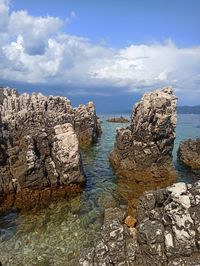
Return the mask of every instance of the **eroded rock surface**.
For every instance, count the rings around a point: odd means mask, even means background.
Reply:
[[[81,146],[86,146],[90,144],[98,138],[101,134],[102,133],[100,125],[100,121],[96,114],[95,106],[94,106],[93,102],[90,102],[86,105],[80,105],[76,108],[74,110],[74,127],[79,139],[79,144],[80,142]]]
[[[200,264],[200,182],[193,184],[177,183],[169,187],[155,191],[145,192],[141,198],[137,210],[136,218],[137,222],[136,228],[128,228],[124,223],[128,218],[124,219],[126,215],[122,215],[123,211],[112,209],[106,210],[106,213],[111,213],[111,219],[105,220],[102,229],[102,239],[98,242],[102,245],[97,245],[85,253],[79,260],[79,265],[122,265],[145,266],[151,265],[164,266],[196,266]],[[106,241],[111,242],[111,248]],[[120,255],[121,260],[118,260],[118,255]],[[126,244],[128,240],[128,245]]]
[[[138,223],[137,230],[137,239],[139,247],[138,260],[143,265],[199,265],[200,259],[199,245],[200,237],[200,184],[199,182],[193,185],[188,185],[184,183],[178,183],[168,188],[152,192],[146,192],[141,199],[140,203],[137,210],[137,219]]]
[[[79,144],[85,144],[87,138],[87,144],[90,144],[98,135],[98,123],[93,103],[91,101],[88,105],[73,109],[67,97],[49,96],[34,93],[31,95],[25,93],[21,95],[14,89],[0,89],[0,166],[0,190],[1,204],[10,207],[15,202],[16,206],[20,208],[27,202],[32,205],[44,198],[68,194],[68,192],[77,190],[83,184],[85,179],[83,174],[79,148]],[[82,133],[86,137],[82,143]]]
[[[101,238],[97,244],[94,247],[87,250],[82,254],[77,264],[82,266],[103,265],[134,265],[135,257],[136,246],[135,235],[134,233],[134,238],[127,226],[122,222],[126,216],[126,212],[118,208],[110,208],[105,210],[104,222],[102,228],[101,234]]]
[[[156,90],[152,92],[145,93],[140,102],[135,105],[132,114],[130,127],[117,129],[117,132],[115,146],[113,151],[110,155],[110,161],[117,173],[126,176],[131,175],[137,172],[145,172],[146,179],[151,174],[156,177],[161,177],[169,175],[169,170],[173,170],[172,163],[172,153],[175,136],[175,131],[177,119],[176,116],[176,111],[177,97],[173,95],[173,91],[171,87],[160,90]],[[142,180],[145,180],[142,175]]]
[[[189,168],[196,174],[200,177],[200,138],[195,139],[197,140],[191,140],[191,139],[183,141],[180,143],[179,148],[177,154],[179,159],[183,164]]]

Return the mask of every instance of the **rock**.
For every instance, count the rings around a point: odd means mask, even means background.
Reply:
[[[128,228],[123,222],[125,212],[118,208],[112,209],[106,209],[105,213],[104,222],[102,228],[101,235],[101,239],[97,242],[95,246],[83,252],[83,253],[79,259],[77,265],[134,265],[136,246],[136,242],[133,238],[131,233]]]
[[[177,154],[179,161],[182,163],[200,177],[200,138],[195,139],[197,140],[191,140],[191,139],[183,141],[180,143],[179,148]]]
[[[96,115],[95,108],[93,103],[73,109],[69,101],[66,97],[52,96],[45,96],[39,93],[30,95],[25,93],[21,95],[14,89],[0,89],[0,175],[0,208],[11,208],[14,203],[16,207],[21,208],[28,206],[33,206],[38,202],[61,196],[68,196],[79,190],[84,183],[85,179],[83,171],[79,149],[79,141],[82,145],[82,132],[88,144],[92,143],[96,138],[100,131]]]
[[[75,115],[74,122],[74,126],[75,130],[78,135],[79,139],[79,142],[81,146],[86,146],[97,140],[97,139],[101,134],[102,133],[100,123],[100,119],[96,116],[96,112],[95,107],[93,102],[90,102],[86,105],[80,105],[76,108],[74,109]]]
[[[120,117],[116,117],[110,118],[106,120],[107,122],[116,123],[129,123],[129,120],[128,119],[121,116]]]
[[[145,192],[141,198],[137,210],[137,224],[136,228],[128,228],[126,224],[122,224],[125,213],[118,208],[105,210],[107,218],[103,224],[101,234],[101,239],[91,248],[83,253],[79,260],[78,265],[131,265],[135,266],[150,265],[164,266],[181,265],[189,265],[194,266],[199,265],[200,259],[200,181],[192,185],[183,183],[177,183],[167,188],[154,191]]]
[[[175,136],[176,120],[176,108],[177,98],[173,95],[173,91],[171,87],[160,90],[156,90],[149,93],[145,93],[140,102],[136,104],[133,110],[130,127],[124,128],[118,128],[117,131],[115,146],[109,157],[111,164],[118,175],[123,176],[132,176],[137,177],[138,181],[144,181],[148,182],[154,177],[160,180],[164,177],[174,176],[175,174],[172,164],[172,153]]]
[[[129,215],[125,218],[124,223],[129,227],[133,227],[131,228],[135,227],[136,223],[137,222],[135,218]]]
[[[200,232],[199,228],[200,224],[199,222],[200,212],[200,184],[188,185],[184,183],[177,183],[170,187],[158,191],[146,192],[141,198],[137,210],[137,222],[138,220],[137,230],[138,256],[137,260],[141,262],[144,265],[198,265],[200,258],[199,246]]]

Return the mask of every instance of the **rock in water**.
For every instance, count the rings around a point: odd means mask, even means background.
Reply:
[[[33,205],[40,201],[61,195],[67,195],[75,191],[79,190],[85,179],[84,177],[79,149],[78,137],[81,143],[81,134],[86,131],[84,139],[88,138],[87,144],[89,144],[97,137],[98,131],[97,119],[93,103],[89,103],[82,112],[79,108],[73,109],[69,100],[64,97],[52,96],[45,96],[39,93],[30,95],[25,93],[21,95],[14,89],[0,89],[0,166],[0,188],[1,206],[6,208],[11,207],[14,203],[19,208],[30,205]]]
[[[101,232],[101,238],[94,247],[90,248],[84,252],[78,260],[77,265],[82,266],[89,265],[93,266],[94,265],[134,265],[136,248],[137,246],[136,241],[133,237],[130,230],[128,228],[123,222],[126,212],[125,212],[118,208],[110,208],[105,210],[105,214],[104,221]]]
[[[97,119],[95,107],[93,102],[90,102],[86,105],[80,105],[76,108],[74,109],[75,113],[74,125],[76,133],[77,133],[79,138],[79,142],[82,146],[86,146],[90,144],[95,140],[97,139],[97,137],[101,135],[102,131],[101,132],[100,121],[98,117]]]
[[[107,209],[105,213],[110,215],[104,221],[101,232],[102,237],[93,247],[83,253],[79,260],[78,265],[126,265],[141,266],[145,265],[168,266],[182,265],[189,266],[194,266],[199,265],[200,259],[200,181],[192,185],[183,183],[177,183],[167,188],[154,191],[145,192],[141,198],[137,210],[137,224],[136,228],[128,228],[123,222],[125,217],[122,210],[116,209]]]
[[[189,168],[196,174],[200,177],[200,138],[199,138],[195,140],[186,140],[181,142],[177,153],[179,159],[183,164]]]
[[[176,114],[177,97],[173,95],[173,91],[171,87],[160,90],[156,90],[152,92],[145,93],[140,102],[136,104],[132,112],[131,125],[126,128],[121,128],[117,129],[116,141],[114,149],[110,155],[109,159],[113,167],[119,175],[126,176],[136,175],[134,173],[145,173],[140,180],[144,181],[148,179],[148,176],[161,177],[166,177],[173,168],[172,165],[172,153],[175,136],[175,131],[177,119]]]
[[[129,120],[126,118],[121,116],[119,117],[115,117],[107,119],[106,121],[112,123],[129,123]]]

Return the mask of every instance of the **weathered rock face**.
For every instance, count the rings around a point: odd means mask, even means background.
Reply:
[[[161,90],[156,90],[152,92],[144,94],[140,102],[136,104],[132,114],[131,123],[130,127],[117,129],[116,141],[114,150],[110,155],[110,161],[113,167],[117,172],[117,173],[125,176],[139,172],[144,172],[149,173],[145,176],[149,176],[150,172],[153,176],[162,177],[167,175],[165,172],[169,173],[169,169],[172,169],[172,153],[175,136],[176,120],[176,107],[177,99],[173,94],[172,88],[165,88]]]
[[[68,192],[76,190],[83,184],[85,179],[83,174],[79,148],[79,144],[78,137],[81,141],[82,128],[87,131],[84,137],[89,139],[88,144],[92,142],[97,135],[97,120],[93,103],[89,103],[81,113],[80,108],[73,109],[69,101],[65,97],[45,96],[41,94],[25,94],[19,95],[15,89],[0,89],[0,166],[0,189],[1,205],[10,206],[15,202],[16,206],[20,208],[26,202],[32,205],[44,198],[68,194]],[[85,119],[86,115],[88,119]]]
[[[188,185],[184,183],[178,183],[165,189],[152,192],[145,193],[141,200],[137,210],[137,219],[138,223],[137,230],[137,238],[139,247],[139,251],[138,259],[142,265],[198,265],[200,258],[200,254],[199,250],[200,246],[200,201],[200,184],[199,182],[193,185]]]
[[[82,266],[89,265],[87,266],[98,265],[134,265],[135,257],[136,245],[136,239],[134,233],[134,238],[127,226],[122,223],[127,213],[118,208],[108,208],[105,212],[104,222],[102,228],[101,234],[101,238],[97,244],[94,247],[87,250],[82,254],[77,264]]]
[[[200,177],[200,138],[199,138],[195,140],[190,140],[182,141],[179,146],[178,153],[177,151],[178,158],[183,164],[189,168],[196,174]]]
[[[113,218],[103,223],[102,232],[102,238],[100,242],[103,241],[102,247],[97,245],[84,254],[79,261],[79,265],[124,265],[143,266],[147,265],[168,266],[177,265],[194,266],[199,265],[200,259],[200,181],[192,185],[181,183],[177,183],[169,187],[155,191],[145,192],[141,198],[137,210],[137,224],[136,228],[128,228],[122,221],[126,222],[127,218],[124,221],[124,217],[119,210],[117,212],[111,209],[106,210],[109,213],[115,213]],[[105,239],[109,239],[108,243],[112,240],[112,236],[116,236],[113,239],[114,243],[109,247]],[[110,231],[104,229],[108,222]],[[118,221],[115,226],[112,232],[112,224]],[[119,252],[121,256],[122,260],[117,260]],[[123,242],[123,246],[118,244]],[[127,248],[123,250],[122,246]],[[128,245],[126,244],[128,240]]]
[[[74,110],[75,114],[74,121],[74,127],[77,134],[79,138],[79,142],[82,146],[86,146],[90,144],[97,139],[97,137],[101,135],[102,131],[101,132],[100,122],[99,118],[96,115],[96,111],[93,102],[90,102],[86,105],[80,105],[76,108]]]

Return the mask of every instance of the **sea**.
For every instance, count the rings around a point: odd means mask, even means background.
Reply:
[[[103,219],[104,208],[125,206],[129,204],[121,191],[126,191],[130,194],[129,188],[119,182],[112,169],[109,164],[108,156],[114,145],[115,140],[116,128],[129,126],[127,124],[110,123],[105,121],[110,117],[122,115],[127,118],[130,116],[126,114],[114,114],[104,114],[100,115],[103,134],[93,146],[81,151],[82,155],[84,169],[87,179],[84,189],[79,195],[69,200],[63,199],[57,202],[52,202],[49,206],[39,210],[24,213],[20,213],[15,210],[7,212],[0,216],[0,261],[3,265],[8,266],[18,265],[21,266],[48,266],[52,265],[57,266],[70,266],[76,265],[77,259],[84,250],[91,247],[100,237],[100,230]],[[197,179],[191,172],[177,162],[176,154],[180,141],[189,138],[194,139],[200,136],[200,115],[184,114],[178,114],[178,120],[173,155],[174,164],[178,174],[177,182],[183,181],[189,183],[196,181]]]

